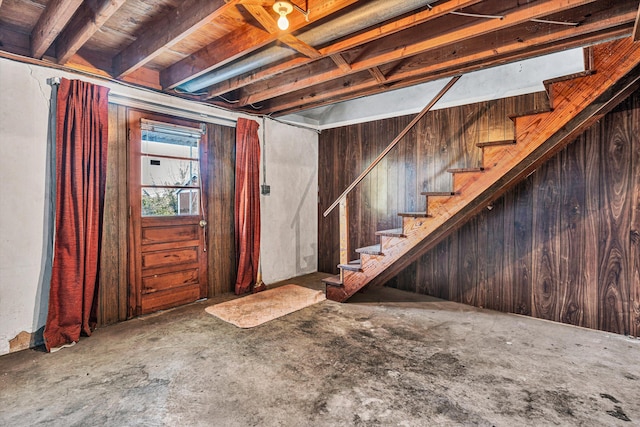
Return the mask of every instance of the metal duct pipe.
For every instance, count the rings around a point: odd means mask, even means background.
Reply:
[[[356,32],[435,2],[436,0],[375,0],[370,3],[364,4],[360,7],[307,31],[301,33],[297,37],[304,42],[312,46],[318,46],[345,36],[352,32]],[[207,87],[228,79],[232,78],[283,59],[292,54],[291,49],[278,46],[271,46],[257,51],[247,56],[180,85],[179,89],[188,92],[197,92]]]

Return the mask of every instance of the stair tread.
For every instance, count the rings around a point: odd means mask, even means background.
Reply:
[[[514,139],[506,139],[508,140],[503,140],[489,141],[477,143],[476,146],[480,148],[485,147],[495,146],[510,145],[516,144],[516,140]]]
[[[376,244],[374,245],[373,245],[356,249],[357,254],[358,253],[362,253],[372,255],[382,255],[383,253],[381,250],[381,246],[380,244]]]
[[[376,232],[375,234],[379,236],[396,237],[406,237],[406,236],[403,232],[403,228],[398,228],[394,229],[382,230]]]
[[[359,260],[353,260],[355,261],[351,261],[347,264],[339,264],[338,267],[339,268],[343,270],[354,271],[362,271],[361,268],[361,261]]]
[[[521,112],[517,113],[511,114],[508,116],[512,121],[520,117],[528,116],[533,115],[552,112],[553,108],[550,106],[545,106],[543,107],[535,108],[531,110]]]
[[[468,168],[453,168],[447,169],[447,172],[452,173],[457,173],[476,172],[480,172],[484,171],[484,167],[472,167]]]
[[[543,81],[543,85],[547,88],[552,84],[577,78],[589,76],[595,74],[596,70],[587,70],[578,72],[558,77],[549,79]]]
[[[430,217],[430,215],[426,212],[401,212],[403,213],[398,213],[398,216],[405,217]]]
[[[336,286],[340,286],[344,285],[340,278],[340,275],[336,275],[334,276],[330,276],[322,279],[322,282],[326,284],[327,285]]]
[[[453,196],[457,194],[454,192],[422,192],[419,194],[426,196]]]

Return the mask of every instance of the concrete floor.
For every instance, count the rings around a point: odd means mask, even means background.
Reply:
[[[0,357],[0,425],[108,426],[312,426],[553,425],[640,425],[640,340],[475,308],[385,288],[356,295],[347,305],[326,301],[252,329],[242,330],[205,313],[204,307],[232,296],[198,303],[96,330],[91,338],[83,338],[76,346],[51,354],[30,350]],[[287,281],[320,289],[321,273]]]

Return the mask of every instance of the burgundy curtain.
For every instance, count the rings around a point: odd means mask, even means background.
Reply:
[[[238,295],[252,291],[256,281],[259,266],[260,240],[260,199],[259,176],[260,150],[258,134],[259,125],[256,121],[239,118],[236,129],[236,142],[235,229],[237,272],[237,278],[234,291]]]
[[[54,253],[49,299],[49,307],[44,336],[47,350],[78,341],[81,333],[89,336],[95,324],[98,272],[106,173],[108,126],[108,88],[76,80],[62,79],[57,93],[56,127],[56,211]]]

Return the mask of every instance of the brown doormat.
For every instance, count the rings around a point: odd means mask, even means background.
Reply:
[[[325,300],[325,292],[306,288],[294,284],[289,284],[272,289],[208,307],[204,311],[241,328],[250,328],[299,310],[319,302]]]

